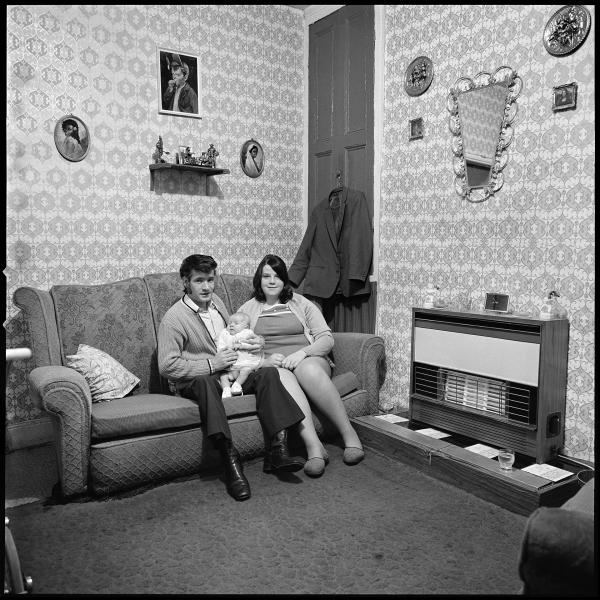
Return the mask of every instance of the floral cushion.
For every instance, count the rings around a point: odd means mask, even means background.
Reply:
[[[129,393],[140,383],[140,379],[130,372],[111,356],[100,350],[84,344],[79,344],[77,354],[66,356],[66,366],[74,369],[83,375],[89,386],[93,402],[125,397]]]

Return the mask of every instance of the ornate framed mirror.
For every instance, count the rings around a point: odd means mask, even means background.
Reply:
[[[480,72],[473,79],[466,77],[459,78],[451,89],[447,101],[447,107],[450,113],[449,127],[454,136],[452,140],[453,166],[455,176],[455,189],[458,195],[465,197],[470,202],[484,202],[504,185],[502,171],[508,162],[508,149],[513,137],[513,129],[512,125],[517,113],[516,100],[522,90],[522,80],[513,69],[507,66],[501,66],[494,73]]]

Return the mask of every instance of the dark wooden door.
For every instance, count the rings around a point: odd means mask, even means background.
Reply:
[[[341,173],[342,184],[364,192],[373,218],[373,84],[374,62],[374,5],[359,5],[345,7],[311,25],[309,31],[309,171],[308,212],[336,186],[336,174]]]
[[[329,193],[338,183],[338,174],[343,185],[364,192],[372,224],[373,220],[373,124],[374,64],[374,5],[348,5],[311,25],[309,29],[309,128],[308,215],[319,202],[328,197]],[[375,322],[376,286],[373,282],[371,295],[348,299],[334,297],[324,312],[333,331],[353,331],[374,332]]]

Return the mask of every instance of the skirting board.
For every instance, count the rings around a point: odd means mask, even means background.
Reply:
[[[13,451],[25,448],[46,444],[53,441],[54,437],[53,425],[50,417],[42,417],[42,418],[29,421],[6,425],[6,450]]]

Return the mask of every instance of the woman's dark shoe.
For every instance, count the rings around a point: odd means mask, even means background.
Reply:
[[[300,470],[304,466],[305,462],[303,458],[295,456],[290,456],[287,444],[287,430],[283,430],[276,433],[270,441],[269,447],[264,458],[263,471],[266,473],[277,471],[294,472]]]
[[[240,456],[237,450],[232,444],[230,440],[224,440],[220,445],[220,451],[224,465],[224,472],[226,487],[229,494],[237,501],[243,501],[249,499],[251,495],[249,483],[243,472],[243,468],[240,460]]]

